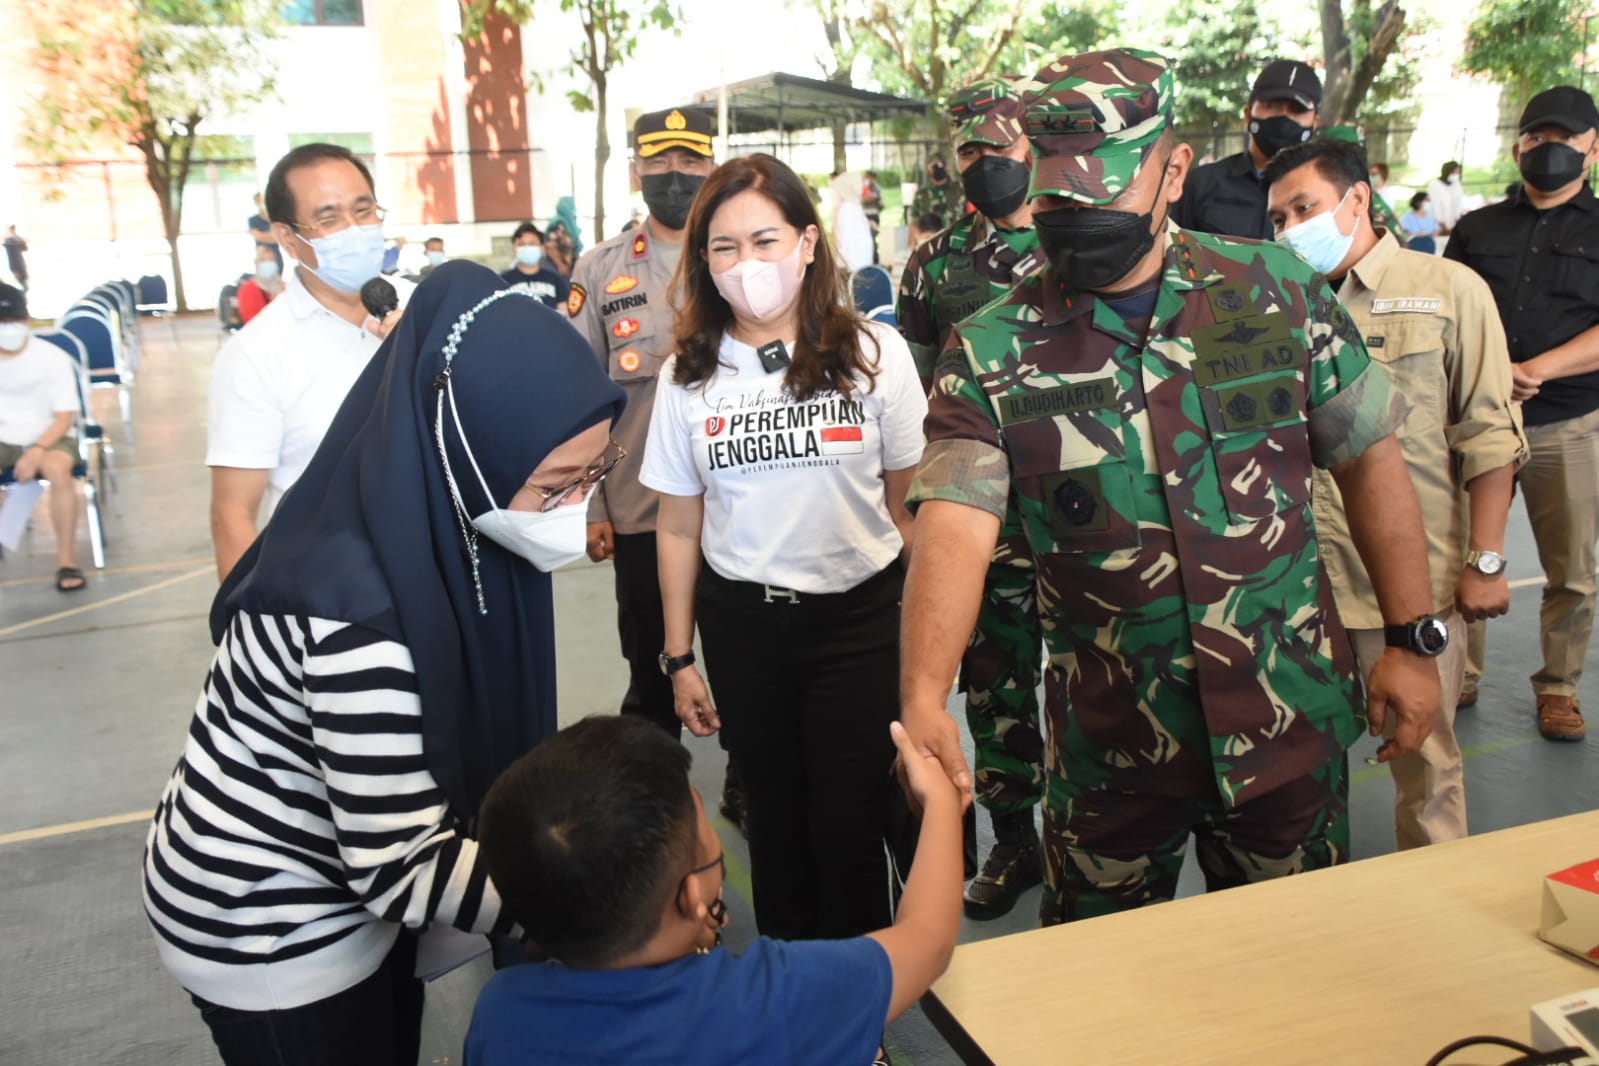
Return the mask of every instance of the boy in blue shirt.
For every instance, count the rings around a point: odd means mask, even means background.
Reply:
[[[502,970],[485,987],[476,1006],[464,1049],[467,1066],[523,1064],[843,1064],[872,1062],[886,1024],[917,1000],[949,964],[962,910],[961,814],[970,797],[957,790],[935,757],[919,755],[898,723],[891,725],[903,788],[924,815],[917,853],[893,926],[851,940],[788,942],[757,938],[741,956],[718,948],[725,920],[722,847],[688,778],[691,754],[657,727],[634,716],[588,718],[560,732],[507,769],[484,799],[478,839],[504,906],[551,960]]]

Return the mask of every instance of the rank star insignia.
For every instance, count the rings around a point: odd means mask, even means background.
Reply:
[[[1277,387],[1267,397],[1267,407],[1273,415],[1280,418],[1288,414],[1293,404],[1293,395],[1286,387]]]
[[[1256,416],[1257,406],[1255,400],[1242,392],[1236,392],[1226,405],[1226,410],[1236,423],[1245,424],[1252,422]]]
[[[1082,481],[1075,478],[1069,478],[1058,487],[1055,492],[1056,502],[1068,523],[1077,526],[1087,525],[1093,518],[1098,506],[1093,493]]]
[[[1221,341],[1242,345],[1249,344],[1258,337],[1270,331],[1265,327],[1250,327],[1246,322],[1239,321],[1230,332],[1217,339]]]
[[[641,229],[632,241],[632,258],[637,259],[643,258],[647,253],[648,246],[647,239]]]
[[[624,274],[613,277],[604,287],[605,294],[616,295],[629,291],[639,284],[638,278]]]
[[[640,324],[638,320],[633,318],[622,318],[612,327],[612,331],[615,336],[624,340],[633,337],[640,329]]]

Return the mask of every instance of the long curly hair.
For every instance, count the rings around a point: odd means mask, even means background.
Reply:
[[[734,321],[731,307],[716,289],[707,260],[710,221],[725,202],[750,189],[760,193],[776,204],[786,222],[801,232],[814,225],[819,235],[814,258],[803,281],[797,305],[798,325],[796,343],[784,381],[785,391],[802,402],[828,390],[849,396],[864,378],[869,392],[875,386],[876,357],[868,361],[862,348],[862,338],[869,336],[863,319],[846,299],[843,279],[822,229],[810,190],[788,166],[769,154],[758,153],[725,161],[706,179],[695,199],[686,223],[684,245],[671,289],[676,310],[674,383],[689,386],[705,382],[715,373],[723,334]]]

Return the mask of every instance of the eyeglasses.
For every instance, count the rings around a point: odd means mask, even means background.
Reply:
[[[346,212],[332,211],[325,212],[306,223],[289,223],[293,228],[300,232],[314,236],[325,236],[353,225],[360,226],[382,223],[388,212],[386,208],[375,204],[366,204]]]
[[[712,869],[718,869],[721,879],[725,882],[726,877],[725,860],[725,853],[720,851],[715,859],[692,869],[680,880],[676,893],[680,896],[684,891],[689,877],[708,872]],[[708,914],[717,925],[725,924],[726,906],[724,899],[718,897],[708,908]],[[720,932],[716,940],[720,943]]]
[[[576,480],[556,489],[547,489],[534,485],[527,486],[542,496],[542,502],[537,510],[541,513],[550,512],[561,506],[576,492],[586,492],[601,482],[627,455],[626,450],[612,438],[607,447],[607,454],[614,448],[615,455],[607,459],[605,455]]]

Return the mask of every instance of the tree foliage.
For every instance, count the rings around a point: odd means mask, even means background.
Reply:
[[[1399,49],[1406,27],[1406,13],[1396,0],[1385,0],[1376,6],[1369,0],[1349,0],[1346,12],[1343,0],[1320,0],[1320,9],[1325,67],[1322,74],[1324,93],[1320,111],[1322,123],[1332,125],[1353,122],[1361,113],[1367,98],[1382,75],[1390,57]]]
[[[36,43],[34,58],[44,89],[32,102],[25,120],[24,141],[39,160],[59,165],[109,142],[129,144],[143,155],[147,180],[158,200],[173,267],[174,289],[180,310],[186,306],[177,243],[182,224],[183,198],[200,126],[212,118],[241,112],[273,95],[275,71],[264,46],[281,33],[281,21],[270,0],[112,0],[88,5],[46,0],[31,7]]]
[[[1172,59],[1179,88],[1176,100],[1177,126],[1198,130],[1240,128],[1254,78],[1267,63],[1280,56],[1307,55],[1312,51],[1306,27],[1286,26],[1253,4],[1235,8],[1224,18],[1215,17],[1215,5],[1208,0],[1174,0],[1155,31],[1153,48]]]
[[[851,22],[852,32],[867,44],[873,59],[873,74],[885,91],[917,97],[937,105],[952,88],[994,72],[1006,72],[998,65],[1024,25],[1024,0],[865,0],[856,9]]]
[[[1512,98],[1509,113],[1518,115],[1534,93],[1558,84],[1577,84],[1586,36],[1580,28],[1591,13],[1587,0],[1491,0],[1483,5],[1467,29],[1464,52],[1457,66],[1461,71],[1482,76],[1502,86]]]

